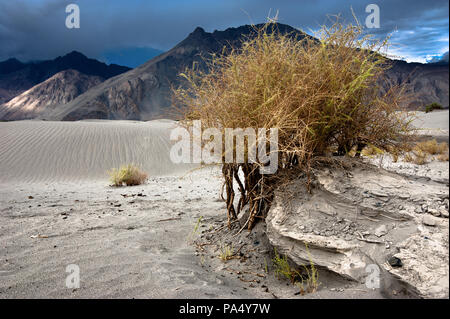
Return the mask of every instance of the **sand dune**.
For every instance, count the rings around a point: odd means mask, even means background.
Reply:
[[[171,129],[175,126],[175,122],[167,120],[161,120],[145,122],[130,121],[87,120],[74,122],[21,121],[0,123],[0,183],[15,181],[26,182],[52,182],[57,181],[104,180],[108,179],[107,170],[124,164],[133,163],[140,166],[151,176],[161,176],[177,174],[181,174],[192,169],[193,165],[173,164],[169,157],[171,143],[169,139]],[[422,128],[422,134],[439,135],[448,135],[449,122],[448,110],[429,113],[417,112],[417,118],[414,123],[417,127]]]
[[[72,181],[99,179],[108,179],[107,170],[128,163],[133,163],[140,166],[151,176],[171,175],[184,172],[194,167],[190,165],[173,164],[170,160],[169,155],[171,143],[169,139],[171,129],[175,124],[171,121],[160,120],[148,122],[118,121],[89,121],[67,122],[24,121],[0,123],[0,183],[15,180],[23,182],[33,182]]]

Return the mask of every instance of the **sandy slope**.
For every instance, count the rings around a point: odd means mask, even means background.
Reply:
[[[161,120],[148,122],[116,121],[47,122],[43,121],[24,121],[0,123],[0,183],[13,181],[30,182],[42,182],[95,180],[108,178],[107,170],[124,164],[133,163],[140,166],[151,176],[173,174],[187,171],[194,166],[172,164],[169,157],[170,146],[169,133],[175,122]]]
[[[30,182],[39,182],[72,181],[107,179],[107,170],[124,164],[134,163],[140,166],[152,176],[170,175],[186,172],[195,166],[174,164],[170,161],[169,154],[171,144],[169,137],[170,131],[175,125],[173,121],[163,120],[145,122],[123,121],[93,121],[64,122],[22,121],[0,123],[0,183],[13,181]],[[422,128],[421,133],[448,136],[449,128],[448,110],[428,113],[417,112],[417,118],[413,123],[418,127]]]

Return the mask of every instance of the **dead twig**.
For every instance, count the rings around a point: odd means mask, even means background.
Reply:
[[[173,217],[175,218],[171,218],[158,220],[155,222],[161,222],[170,221],[177,220],[181,220],[181,217]]]
[[[384,242],[380,241],[373,240],[367,239],[366,240],[360,232],[357,232],[357,233],[359,236],[358,240],[370,243],[380,244],[384,244]]]

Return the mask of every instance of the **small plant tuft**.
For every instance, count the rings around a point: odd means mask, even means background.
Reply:
[[[203,219],[203,216],[199,216],[197,220],[191,233],[188,235],[187,239],[190,240],[196,236],[198,235]]]
[[[448,153],[438,155],[437,158],[437,160],[443,162],[447,161],[448,163],[449,159],[449,153],[447,152]]]
[[[416,149],[409,153],[405,154],[404,159],[404,161],[418,165],[423,165],[427,163],[428,163],[428,158],[427,153],[426,153],[421,150],[416,150]]]
[[[434,139],[430,140],[419,142],[411,149],[409,153],[405,154],[404,161],[420,165],[426,164],[429,160],[448,161],[449,155],[449,148],[447,143],[443,142],[439,143]]]
[[[300,273],[296,270],[291,267],[287,259],[287,256],[280,256],[276,250],[275,248],[274,251],[275,256],[272,260],[275,268],[275,273],[278,278],[284,277],[284,278],[288,279],[291,283],[295,283],[296,279],[296,278],[300,277]]]
[[[274,251],[275,255],[272,260],[275,268],[275,273],[278,278],[283,277],[289,280],[293,284],[297,285],[300,290],[300,294],[311,293],[316,292],[320,284],[318,271],[313,262],[307,244],[305,243],[306,250],[308,254],[309,265],[301,265],[302,269],[301,271],[295,269],[291,267],[288,261],[287,256],[280,256],[277,252],[275,248]]]
[[[300,289],[300,292],[302,295],[306,293],[311,293],[316,292],[320,284],[319,280],[319,276],[317,268],[315,266],[309,251],[307,244],[305,243],[306,250],[308,254],[309,263],[309,267],[303,265],[303,267],[306,273],[306,276],[301,276],[301,281],[298,285]]]
[[[225,262],[231,259],[233,259],[234,254],[234,250],[232,245],[225,244],[220,248],[221,250],[219,257],[221,260]]]

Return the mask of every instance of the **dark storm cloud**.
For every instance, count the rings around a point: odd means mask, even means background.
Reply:
[[[148,46],[163,50],[167,50],[183,39],[197,26],[201,26],[208,31],[221,30],[231,26],[264,22],[271,8],[272,15],[279,9],[279,21],[307,31],[316,29],[327,21],[326,15],[341,13],[348,21],[352,20],[350,6],[363,24],[367,14],[364,9],[370,2],[379,5],[381,13],[381,28],[369,30],[379,36],[384,36],[393,32],[392,41],[398,45],[392,49],[392,53],[415,60],[423,60],[428,56],[441,54],[448,50],[448,1],[391,0],[343,1],[308,0],[287,1],[249,0],[208,1],[204,0],[190,1],[156,1],[134,0],[125,1],[99,0],[58,1],[54,0],[0,0],[0,60],[14,56],[23,60],[52,58],[76,49],[89,56],[98,57],[106,50],[127,46],[131,47]],[[80,5],[81,17],[81,29],[69,29],[65,27],[65,6],[72,2]]]

